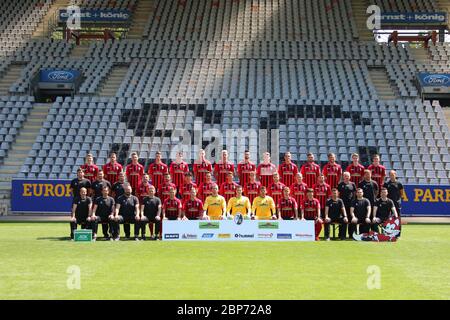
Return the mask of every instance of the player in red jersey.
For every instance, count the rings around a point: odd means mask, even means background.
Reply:
[[[283,188],[286,187],[280,180],[280,177],[277,171],[273,175],[273,182],[268,189],[268,195],[273,198],[275,204],[278,204],[279,200],[282,198],[283,194]]]
[[[93,155],[89,153],[89,154],[86,155],[85,164],[81,165],[80,169],[83,169],[84,173],[84,178],[89,180],[92,184],[97,178],[99,168],[94,164]]]
[[[198,198],[197,197],[197,190],[193,187],[190,192],[190,198],[187,200],[183,202],[182,215],[182,220],[202,220],[206,219],[204,210],[203,209],[203,202]]]
[[[234,169],[234,164],[228,161],[228,154],[227,150],[223,150],[222,153],[222,160],[215,164],[214,169],[214,173],[216,180],[218,186],[221,186],[226,180],[226,174],[230,172],[234,174],[235,168]]]
[[[323,171],[323,175],[325,176],[325,180],[326,182],[332,189],[337,187],[341,180],[342,174],[342,169],[340,165],[336,163],[336,156],[334,153],[330,153],[329,152],[328,157],[329,162],[324,166]]]
[[[171,176],[169,173],[165,173],[167,174],[164,174],[164,181],[162,185],[161,186],[160,191],[158,195],[161,201],[161,203],[164,203],[165,200],[169,198],[170,190],[171,188],[175,188],[176,190],[177,186],[171,181]]]
[[[247,150],[245,150],[244,155],[244,160],[239,163],[237,169],[238,174],[239,178],[239,184],[242,186],[246,186],[249,180],[249,177],[250,173],[255,171],[256,169],[256,165],[252,162],[250,160],[250,152]]]
[[[134,194],[138,188],[141,184],[142,182],[142,178],[145,172],[145,170],[143,166],[138,162],[138,156],[136,152],[131,153],[131,158],[132,162],[128,165],[126,167],[126,174],[127,180],[132,188],[133,192]]]
[[[216,183],[212,181],[212,174],[209,172],[207,172],[205,176],[205,180],[204,182],[200,184],[198,194],[199,199],[203,202],[204,202],[206,198],[212,194],[212,190],[215,185],[216,187]]]
[[[284,156],[284,162],[279,165],[278,171],[280,175],[280,178],[281,182],[287,186],[289,186],[293,184],[295,180],[295,176],[296,176],[298,172],[298,168],[291,160],[292,156],[290,152],[286,152]]]
[[[192,188],[197,188],[197,186],[196,184],[192,182],[192,175],[190,172],[186,172],[184,175],[184,182],[180,190],[180,195],[182,200],[185,201],[189,199],[190,197],[190,192]]]
[[[184,181],[184,174],[189,171],[189,167],[187,163],[183,160],[183,153],[184,152],[180,151],[176,153],[176,160],[170,164],[170,173],[173,180],[173,182],[176,186],[178,190],[178,192],[180,191]]]
[[[262,186],[264,186],[268,189],[273,183],[273,174],[278,171],[275,165],[271,163],[271,157],[269,152],[265,152],[263,155],[263,163],[260,163],[257,168],[256,173],[257,177],[260,182]]]
[[[386,173],[386,169],[384,166],[380,165],[380,156],[376,153],[373,157],[373,161],[371,165],[367,169],[370,170],[372,174],[372,179],[380,186],[378,192],[378,197],[379,195],[381,190],[381,186],[383,186],[385,181]]]
[[[256,181],[256,172],[251,172],[249,176],[249,182],[244,187],[244,195],[249,198],[250,203],[253,204],[253,200],[257,197],[258,197],[260,193],[261,183],[258,181]]]
[[[136,191],[136,195],[138,198],[140,203],[142,204],[145,197],[149,196],[150,188],[152,186],[150,183],[150,178],[148,174],[144,174],[142,179],[142,183],[139,186]]]
[[[297,173],[295,177],[295,181],[290,187],[291,194],[292,196],[296,201],[299,207],[302,205],[305,198],[306,198],[306,194],[308,187],[303,181],[303,177],[301,173]]]
[[[176,188],[171,188],[170,191],[169,198],[165,200],[165,201],[162,208],[163,218],[165,220],[176,220],[181,218],[182,203],[179,199],[175,197],[176,192]]]
[[[123,172],[123,168],[121,164],[117,162],[117,158],[116,153],[111,153],[110,156],[110,162],[106,164],[102,167],[105,177],[105,179],[109,181],[112,185],[118,181],[118,177],[119,173]]]
[[[224,197],[227,203],[230,199],[236,195],[236,190],[238,186],[238,184],[233,181],[233,173],[229,172],[228,172],[226,177],[226,181],[221,185],[219,190],[219,194]]]
[[[319,200],[321,206],[321,210],[322,216],[320,217],[324,217],[326,204],[327,200],[331,197],[331,190],[330,186],[326,183],[325,182],[325,178],[323,174],[320,174],[317,180],[317,182],[313,189],[315,198]]]
[[[290,196],[290,190],[288,187],[284,187],[283,190],[283,196],[279,201],[277,205],[278,215],[278,219],[287,220],[298,220],[298,205],[296,201],[293,197]]]
[[[346,172],[347,170],[350,174],[350,181],[354,183],[357,187],[362,180],[363,180],[365,167],[359,163],[359,156],[357,153],[353,153],[351,157],[352,159],[352,163],[346,167]]]
[[[155,162],[149,165],[148,172],[151,178],[151,182],[156,188],[158,193],[161,186],[163,182],[163,177],[165,173],[168,173],[168,166],[164,163],[162,162],[161,157],[161,152],[157,151],[155,155]]]
[[[315,221],[315,240],[319,242],[319,235],[322,229],[323,221],[321,218],[321,208],[320,203],[318,199],[314,198],[314,190],[310,188],[307,191],[307,196],[303,203],[301,213],[301,220],[311,220]]]
[[[208,173],[212,173],[213,169],[211,162],[206,159],[205,156],[205,152],[202,148],[199,152],[199,157],[198,159],[194,161],[193,168],[195,182],[198,186],[205,182],[206,174]]]
[[[308,188],[313,188],[317,181],[318,176],[321,174],[320,166],[315,163],[314,160],[314,156],[312,153],[308,153],[307,156],[307,163],[304,164],[301,168],[301,172],[306,184],[307,184]]]

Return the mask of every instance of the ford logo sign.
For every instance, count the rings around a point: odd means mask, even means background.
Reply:
[[[424,83],[430,85],[442,85],[442,86],[446,85],[450,82],[450,78],[448,76],[444,75],[429,75],[425,77],[424,78]]]
[[[73,79],[74,78],[74,74],[70,72],[66,71],[53,71],[48,74],[48,78],[53,81],[69,81]]]

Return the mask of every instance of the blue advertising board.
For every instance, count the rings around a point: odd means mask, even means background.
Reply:
[[[12,212],[37,212],[42,213],[71,212],[72,195],[70,189],[70,180],[18,180],[14,179],[12,182]],[[450,216],[450,185],[445,186],[423,185],[405,185],[406,198],[402,203],[402,215],[407,215]]]
[[[80,71],[76,70],[68,69],[48,69],[44,70],[40,70],[39,75],[39,82],[43,82],[64,83],[72,83],[76,81],[81,75]]]
[[[70,180],[12,180],[11,210],[14,212],[59,213],[67,213],[71,211],[72,195],[70,188]]]
[[[406,199],[403,200],[402,205],[402,215],[417,215],[440,216],[450,216],[450,185],[445,186],[443,185],[439,186],[433,185],[405,185]]]
[[[80,9],[79,18],[80,16],[80,22],[126,22],[130,20],[131,14],[129,10],[125,9]],[[72,12],[69,12],[65,9],[61,9],[59,12],[59,22],[66,22],[69,17],[77,18],[77,15]]]
[[[450,87],[450,74],[440,74],[434,73],[420,72],[416,74],[421,86],[424,87]]]
[[[417,24],[415,25],[426,24],[431,24],[435,25],[446,24],[447,20],[447,12],[382,12],[381,15],[381,24],[390,25]]]

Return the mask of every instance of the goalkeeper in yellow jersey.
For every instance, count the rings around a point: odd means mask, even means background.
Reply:
[[[233,219],[235,215],[239,213],[242,215],[244,219],[249,219],[251,214],[251,205],[248,197],[242,196],[243,190],[242,186],[237,186],[236,189],[236,196],[231,198],[228,202],[227,209],[227,214],[229,219]]]
[[[211,190],[211,195],[206,198],[203,206],[203,210],[205,211],[207,219],[212,220],[221,220],[226,218],[226,201],[224,197],[218,194],[218,187],[215,183]]]
[[[266,195],[266,187],[261,186],[259,196],[254,199],[252,206],[252,219],[261,220],[277,219],[276,213],[276,209],[275,204],[272,197]]]

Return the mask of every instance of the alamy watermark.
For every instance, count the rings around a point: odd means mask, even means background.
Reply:
[[[80,290],[81,288],[81,270],[79,266],[75,265],[72,265],[67,268],[66,272],[68,275],[66,282],[66,285],[69,290]]]

